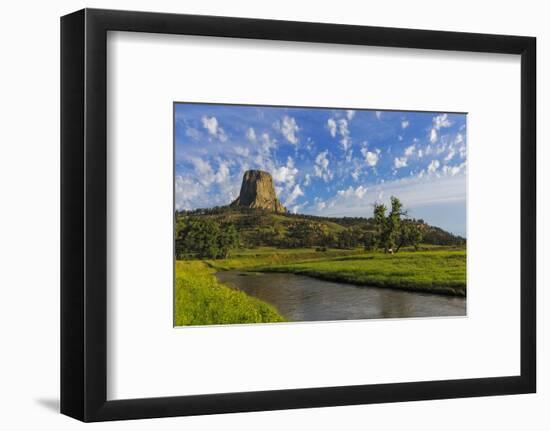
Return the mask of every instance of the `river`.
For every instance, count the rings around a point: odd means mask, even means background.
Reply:
[[[283,316],[290,321],[320,321],[415,317],[466,316],[466,298],[413,292],[394,289],[359,286],[345,283],[326,281],[288,273],[248,273],[240,271],[221,271],[215,275],[223,283],[260,299],[276,307]]]

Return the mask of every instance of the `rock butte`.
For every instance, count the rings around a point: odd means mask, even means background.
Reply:
[[[284,213],[288,212],[278,199],[275,192],[272,176],[267,172],[259,170],[249,170],[244,173],[239,197],[229,205],[232,207],[242,207],[260,209],[271,211],[277,213]]]

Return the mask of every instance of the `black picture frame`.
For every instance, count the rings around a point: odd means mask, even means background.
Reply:
[[[61,413],[83,421],[99,421],[331,406],[529,393],[536,392],[536,38],[528,37],[389,28],[221,17],[87,9],[61,17]],[[312,388],[135,399],[107,401],[107,150],[107,43],[107,31],[122,31],[324,43],[507,54],[521,56],[521,344],[521,375],[485,378]]]

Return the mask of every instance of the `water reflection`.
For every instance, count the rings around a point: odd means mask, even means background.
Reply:
[[[360,287],[348,284],[320,280],[292,274],[276,273],[245,273],[238,271],[224,271],[216,274],[220,281],[275,306],[283,316],[292,321],[348,320],[357,319],[420,317],[447,316],[466,316],[466,298],[369,287]]]

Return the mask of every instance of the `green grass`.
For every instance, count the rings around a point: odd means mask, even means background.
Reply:
[[[295,262],[305,262],[323,260],[338,257],[351,256],[364,253],[358,249],[352,250],[330,249],[324,252],[318,252],[313,248],[282,249],[273,247],[260,247],[253,249],[243,249],[233,252],[231,256],[227,259],[219,260],[207,260],[208,265],[215,269],[222,270],[239,269],[248,270],[269,265],[276,265]]]
[[[284,272],[299,274],[321,279],[356,284],[462,296],[466,296],[466,251],[462,249],[453,249],[446,247],[434,247],[421,251],[402,251],[396,254],[368,253],[360,249],[352,250],[330,249],[324,252],[317,252],[314,248],[291,249],[281,249],[269,247],[262,247],[256,249],[238,250],[229,259],[204,261],[192,260],[176,262],[175,306],[175,326],[195,325],[280,322],[285,320],[274,307],[262,301],[226,286],[219,282],[214,275],[217,270],[239,269],[243,271]]]
[[[260,266],[255,266],[254,271],[273,272],[286,272],[304,275],[332,281],[338,281],[362,285],[374,286],[464,296],[466,295],[466,250],[443,250],[411,252],[405,251],[394,255],[378,253],[365,253],[361,255],[343,256],[299,262]]]
[[[217,281],[214,275],[215,271],[205,263],[200,261],[177,261],[175,270],[176,274],[175,291],[175,326],[222,324],[282,322],[284,319],[275,308],[264,302],[249,296],[242,292],[230,288]]]

